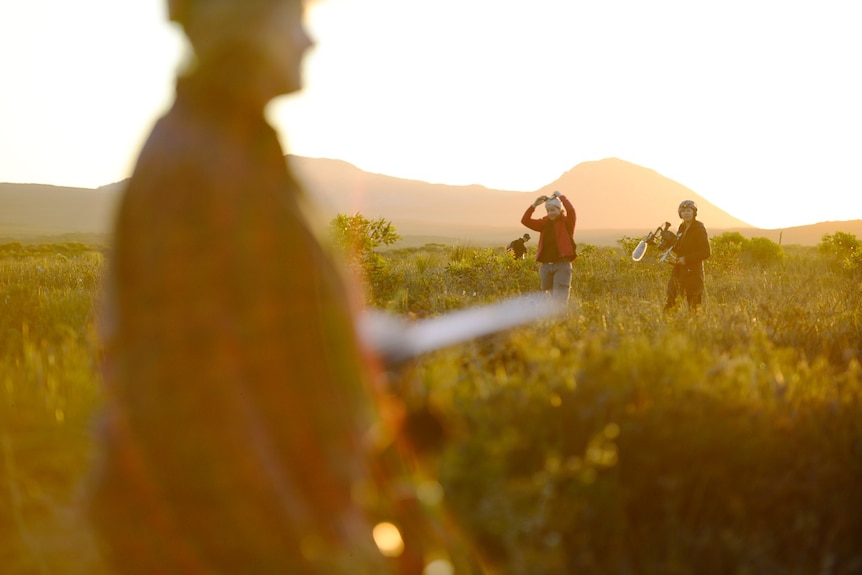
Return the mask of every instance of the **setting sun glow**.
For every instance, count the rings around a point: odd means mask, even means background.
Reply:
[[[765,229],[831,220],[862,219],[862,173],[856,167],[862,152],[862,84],[857,80],[862,44],[853,2],[833,0],[786,3],[736,0],[706,4],[678,0],[589,2],[537,0],[528,4],[490,0],[318,0],[307,5],[308,26],[317,43],[306,60],[304,92],[275,103],[269,112],[291,154],[345,160],[366,171],[437,183],[468,184],[528,192],[543,187],[579,163],[613,156],[658,171],[745,221]],[[181,36],[165,19],[164,0],[120,3],[110,0],[83,0],[71,3],[42,0],[13,0],[0,5],[0,50],[16,56],[0,62],[0,159],[0,182],[40,183],[94,188],[128,177],[144,135],[172,98],[174,74],[186,56]]]

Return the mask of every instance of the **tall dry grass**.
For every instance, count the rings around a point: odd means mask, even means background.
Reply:
[[[408,366],[395,381],[409,407],[437,412],[451,434],[445,448],[425,462],[444,487],[447,506],[473,542],[502,573],[862,573],[862,413],[860,371],[862,332],[862,274],[821,250],[787,247],[771,260],[746,261],[744,248],[719,250],[707,266],[707,298],[697,315],[682,307],[668,315],[661,312],[669,267],[653,261],[632,262],[624,241],[618,249],[579,246],[569,315],[558,321],[544,321],[429,355]],[[103,256],[98,248],[70,245],[0,246],[0,563],[3,573],[101,573],[93,543],[79,510],[80,490],[91,460],[91,424],[100,402],[92,319]],[[538,275],[532,260],[514,261],[502,250],[432,245],[421,249],[383,251],[386,262],[371,278],[370,303],[420,318],[537,289]]]

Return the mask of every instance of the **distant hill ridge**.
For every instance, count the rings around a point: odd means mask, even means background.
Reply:
[[[609,229],[654,228],[667,218],[675,218],[676,205],[683,199],[695,199],[703,214],[710,214],[710,225],[721,228],[743,228],[751,226],[727,213],[689,189],[651,170],[617,159],[581,163],[553,182],[533,192],[492,190],[481,186],[452,186],[400,179],[365,172],[343,161],[289,156],[289,161],[306,185],[323,203],[338,211],[359,211],[368,217],[386,217],[398,226],[398,221],[429,225],[436,223],[491,228],[520,226],[520,218],[526,208],[537,196],[559,190],[572,201],[577,212],[579,229]]]
[[[530,192],[496,190],[477,185],[452,186],[398,178],[366,172],[344,161],[288,155],[287,160],[309,193],[317,202],[323,217],[330,218],[339,213],[360,213],[369,218],[384,218],[392,222],[404,240],[393,247],[408,247],[434,242],[489,246],[504,245],[524,232],[519,220],[525,209],[537,196],[559,190],[573,202],[578,218],[576,241],[584,244],[613,245],[623,236],[640,237],[663,222],[678,223],[674,209],[682,199],[693,199],[698,203],[700,216],[712,235],[733,229],[748,237],[764,237],[787,244],[815,245],[827,233],[841,231],[862,236],[862,220],[847,222],[829,222],[780,230],[759,230],[733,216],[686,187],[652,170],[615,158],[581,163],[540,189]],[[106,235],[110,228],[110,221],[125,180],[94,189],[72,188],[34,184],[0,184],[0,239],[15,241],[73,234]]]

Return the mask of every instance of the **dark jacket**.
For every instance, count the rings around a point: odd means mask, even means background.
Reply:
[[[526,240],[522,238],[519,238],[509,243],[506,250],[512,251],[515,258],[523,258],[527,251],[526,244],[525,246]]]
[[[697,269],[702,270],[703,266],[702,262],[711,256],[711,249],[706,228],[704,224],[698,220],[694,220],[688,230],[684,231],[685,224],[681,223],[678,229],[677,235],[678,239],[672,251],[678,256],[676,257],[685,257],[685,264],[675,266],[680,269],[684,269],[689,271]]]
[[[576,224],[576,212],[570,201],[564,195],[559,197],[566,213],[553,222],[546,216],[539,219],[531,218],[536,208],[530,205],[522,216],[521,223],[529,229],[540,232],[536,259],[540,262],[548,262],[554,260],[572,261],[577,257],[576,246],[573,238]],[[559,258],[549,257],[544,249],[548,242],[546,236],[552,229],[559,252]]]

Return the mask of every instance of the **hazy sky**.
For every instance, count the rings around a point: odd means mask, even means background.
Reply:
[[[282,130],[285,150],[299,155],[343,159],[367,171],[440,183],[479,185],[532,192],[581,162],[616,157],[656,170],[755,226],[773,228],[832,220],[862,219],[862,10],[855,0],[320,0],[309,8],[309,26],[318,43],[307,61],[304,93],[278,101],[270,111],[272,121]],[[180,33],[165,21],[164,0],[0,0],[0,182],[29,182],[93,188],[125,178],[153,121],[168,104],[185,48]],[[565,190],[577,204],[578,190]]]

